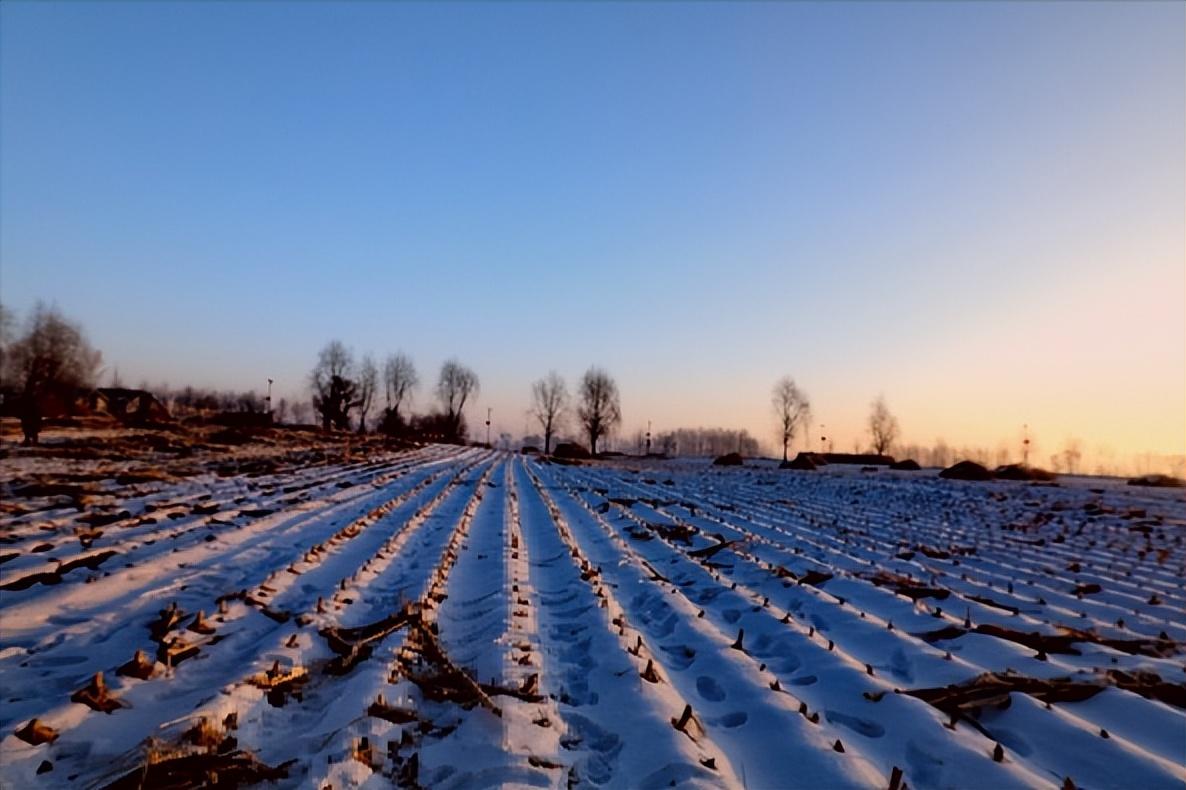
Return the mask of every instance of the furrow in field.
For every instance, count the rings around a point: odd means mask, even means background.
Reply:
[[[807,560],[804,548],[835,539],[826,527],[817,526],[809,531],[794,524],[787,514],[773,514],[766,520],[752,514],[753,503],[747,502],[743,493],[740,507],[723,503],[721,508],[698,499],[694,495],[683,503],[692,509],[689,520],[702,522],[707,518],[717,523],[707,528],[722,531],[741,529],[752,543],[756,541],[767,544],[754,550],[771,548],[788,553],[780,561],[801,573],[812,570],[834,573],[841,571],[867,578],[884,568],[895,569],[901,574],[909,574],[884,556],[863,555],[853,550],[846,536],[843,545],[826,547]],[[1018,627],[1016,621],[1010,623],[1008,614],[995,607],[984,603],[986,596],[991,604],[1016,601],[1002,591],[982,591],[979,597],[964,585],[967,573],[961,573],[959,577],[939,571],[940,575],[929,573],[931,585],[943,583],[943,596],[955,592],[955,598],[931,609],[942,609],[954,617],[957,613],[960,621],[969,616],[978,623],[994,623],[1010,627]],[[1019,602],[1019,612],[1028,615],[1049,611]],[[977,559],[957,556],[950,560],[957,567],[967,568]],[[1157,662],[1144,661],[1133,663],[1134,668],[1159,669]],[[1138,634],[1117,631],[1108,635],[1118,638],[1136,638]],[[641,495],[652,497],[660,493],[652,490]],[[1037,620],[1038,626],[1049,621],[1039,616]],[[829,582],[828,587],[840,586],[838,582]]]
[[[537,605],[542,687],[554,700],[562,724],[561,753],[575,779],[596,785],[658,787],[669,783],[740,787],[745,781],[706,725],[702,710],[680,723],[691,702],[670,679],[687,658],[681,654],[666,655],[649,636],[630,622],[618,591],[585,554],[567,520],[532,466],[522,461],[516,464],[515,474],[525,546],[532,559],[529,576]],[[737,726],[736,715],[722,724]]]
[[[1073,714],[1059,706],[1059,716],[1049,722],[1047,726],[1067,728],[1067,738],[1078,737],[1074,733],[1088,733],[1101,742],[1096,748],[1099,753],[1112,755],[1096,771],[1118,778],[1139,776],[1156,784],[1181,780],[1181,769],[1163,760],[1155,753],[1151,754],[1137,746],[1135,741],[1128,741],[1123,737],[1119,738],[1101,739],[1099,726],[1089,715],[1079,712]],[[746,556],[746,550],[738,548],[735,552],[726,550],[721,553],[721,570],[732,579],[742,579],[742,591],[750,584],[749,596],[740,600],[739,604],[749,604],[755,612],[773,610],[777,614],[777,606],[762,607],[764,597],[759,591],[766,592],[770,600],[777,600],[779,593],[777,589],[787,583],[770,574],[771,566],[760,567]],[[859,603],[853,602],[857,609],[851,612],[846,606],[835,607],[836,600],[833,604],[831,614],[820,606],[810,613],[812,620],[821,630],[826,626],[829,630],[829,636],[835,636],[837,650],[852,647],[851,633],[845,633],[846,629],[835,629],[836,613],[840,614],[840,619],[848,618],[850,625],[866,630],[874,624],[866,622]],[[1036,776],[1069,768],[1064,754],[1043,753],[1042,759],[1028,763]],[[652,535],[645,535],[646,541],[632,544],[645,554],[651,545],[665,543],[672,549],[676,546],[665,539],[655,541]],[[745,606],[738,605],[725,612],[727,620],[732,622],[734,617],[740,614],[735,621],[739,624],[746,623]],[[1130,706],[1139,702],[1150,706],[1155,711],[1163,708],[1159,704],[1146,702],[1132,694],[1122,703]],[[594,488],[607,491],[604,480],[598,481],[579,473],[574,476],[585,482],[592,482]],[[1016,745],[1020,753],[1027,754],[1032,750],[1023,737],[1017,739]],[[680,586],[691,586],[689,576],[676,574],[672,576]],[[736,570],[737,559],[752,563],[748,573],[743,570]],[[1000,725],[997,729],[1002,740],[1006,740],[1009,729]],[[1163,712],[1171,718],[1168,723],[1172,723],[1179,717],[1167,707]],[[652,555],[655,566],[662,567],[658,556]],[[727,535],[731,538],[745,538],[744,533]],[[636,504],[632,506],[645,511],[647,506]],[[714,601],[722,599],[735,591],[731,590]],[[722,519],[715,526],[729,526]],[[734,515],[731,509],[723,509],[724,514]],[[661,514],[658,509],[647,515]],[[710,569],[709,574],[716,574],[716,569]],[[692,546],[678,551],[690,551]],[[812,589],[812,594],[819,593]]]
[[[62,585],[31,601],[12,601],[3,593],[4,606],[0,613],[0,644],[39,651],[47,634],[59,640],[61,630],[93,630],[95,617],[109,621],[134,613],[125,607],[134,606],[147,612],[168,602],[161,597],[186,593],[186,598],[205,594],[211,599],[228,592],[257,585],[266,576],[297,560],[349,524],[408,489],[414,488],[432,474],[442,473],[454,462],[444,460],[421,466],[390,483],[388,487],[371,487],[361,492],[343,492],[322,501],[307,502],[239,526],[235,531],[168,554],[156,561],[117,569],[88,585]],[[72,628],[85,623],[85,629]]]
[[[934,653],[933,649],[919,650],[917,645],[902,644],[907,637],[900,628],[887,636],[884,621],[879,628],[862,610],[859,602],[836,599],[840,606],[816,607],[807,613],[810,621],[827,635],[829,647],[835,644],[835,651],[875,661],[880,641],[880,656],[889,652],[886,642],[896,643],[892,653],[897,658],[888,665],[869,663],[880,672],[889,671],[896,681],[911,681],[914,687],[939,687],[954,681],[971,679],[949,663],[956,674],[944,677],[943,662],[934,657],[929,672],[924,666],[927,653]],[[1097,751],[1113,756],[1106,758],[1109,774],[1117,777],[1138,776],[1155,783],[1169,781],[1183,771],[1159,753],[1147,751],[1125,737],[1126,728],[1116,729]],[[721,551],[721,572],[736,585],[735,589],[749,595],[751,602],[774,616],[790,614],[769,601],[777,599],[786,582],[771,573],[769,567],[760,567],[740,549],[732,548]],[[1074,733],[1087,732],[1098,738],[1104,722],[1096,721],[1090,708],[1067,710],[1059,705],[1060,717],[1047,721],[1047,726],[1070,728]],[[1070,668],[1064,666],[1061,674],[1052,660],[1048,665],[1024,656],[1032,663],[1027,666],[1014,655],[1011,663],[1032,675],[1067,675]],[[1070,769],[1066,763],[1060,766],[1045,759],[1031,766],[1035,773]],[[1000,741],[1008,740],[1006,725],[993,723],[979,725],[988,734],[995,730]],[[1121,705],[1149,704],[1135,695],[1128,694],[1129,701],[1115,700],[1108,712]],[[1183,730],[1180,717],[1166,707],[1161,714],[1168,724],[1178,720],[1175,730]],[[1018,748],[1023,755],[1030,752],[1027,742],[1019,739]],[[997,667],[974,664],[976,674]],[[999,714],[984,718],[995,722],[1005,716]],[[627,518],[638,519],[628,510],[624,510]],[[670,542],[660,539],[673,548],[684,551]],[[797,593],[802,588],[794,587],[786,590]],[[741,562],[727,562],[730,555]],[[805,613],[796,607],[795,613],[801,616]],[[810,697],[805,689],[801,696]]]
[[[113,569],[148,563],[203,542],[209,542],[232,533],[254,519],[290,508],[333,501],[346,501],[353,495],[366,496],[371,488],[384,486],[405,470],[419,465],[423,460],[415,457],[388,465],[369,465],[366,474],[344,473],[340,469],[324,468],[315,471],[325,477],[301,494],[270,496],[260,493],[254,483],[248,483],[248,489],[224,498],[212,497],[185,506],[171,497],[167,501],[126,505],[120,513],[137,512],[125,520],[94,526],[72,527],[73,533],[59,538],[45,553],[27,554],[4,565],[4,594],[14,602],[31,600],[63,583],[70,584],[96,580]],[[88,576],[87,568],[95,572]]]
[[[772,687],[778,677],[771,666],[736,643],[737,633],[725,631],[723,617],[700,616],[713,604],[705,600],[695,603],[687,592],[667,577],[668,569],[645,560],[572,491],[562,490],[557,501],[586,552],[618,587],[628,615],[667,655],[684,659],[671,681],[704,712],[707,728],[728,756],[739,776],[758,786],[774,786],[785,782],[864,786],[888,781],[891,766],[880,769],[867,759],[860,744],[847,733],[848,742],[825,734],[831,725],[819,726],[819,711],[807,711],[794,696],[794,690]]]
[[[333,597],[342,593],[348,575],[365,557],[370,562],[400,535],[399,525],[411,515],[411,521],[425,508],[425,501],[439,502],[442,490],[467,470],[460,466],[447,475],[444,470],[428,472],[420,483],[347,525],[327,541],[322,551],[309,554],[297,573],[284,572],[272,590],[278,593],[268,610],[274,613],[285,612],[285,617],[268,617],[236,600],[223,613],[206,620],[217,632],[210,640],[177,627],[184,640],[202,645],[202,652],[173,671],[163,671],[158,663],[153,679],[142,681],[108,674],[113,693],[130,706],[112,713],[128,724],[109,734],[102,725],[103,714],[92,713],[80,705],[68,705],[51,711],[42,719],[65,732],[59,744],[68,751],[74,741],[86,743],[88,749],[114,754],[125,751],[160,722],[187,710],[186,705],[204,705],[214,690],[244,676],[243,669],[261,663],[269,664],[286,649],[310,644],[306,632],[301,632],[302,623],[313,623],[317,609],[328,610],[340,605]],[[131,648],[124,645],[120,662],[130,656]],[[137,632],[145,626],[137,621]],[[17,750],[25,744],[12,743]],[[276,604],[292,608],[281,610]],[[129,717],[138,721],[128,725]]]
[[[18,567],[38,559],[37,555],[79,542],[84,546],[106,543],[117,537],[119,544],[155,532],[163,519],[178,520],[173,526],[183,526],[192,514],[235,510],[249,499],[255,508],[267,503],[274,505],[314,493],[332,493],[326,489],[367,483],[395,468],[410,466],[440,453],[439,448],[430,447],[365,461],[328,466],[322,463],[288,468],[274,474],[253,477],[243,476],[221,477],[209,472],[170,483],[150,482],[124,485],[118,475],[96,482],[83,493],[58,498],[72,502],[70,507],[29,513],[0,519],[0,533],[5,549],[23,554],[11,562]],[[37,552],[30,551],[33,543],[39,544]]]
[[[454,705],[433,703],[424,697],[419,687],[406,676],[407,668],[423,645],[418,640],[440,632],[440,605],[448,600],[448,589],[471,528],[485,498],[496,464],[487,461],[480,476],[473,478],[430,517],[436,520],[403,552],[403,569],[399,574],[399,599],[412,601],[409,609],[422,627],[414,641],[407,629],[401,629],[374,647],[375,655],[347,675],[351,693],[336,696],[329,715],[321,714],[318,721],[329,720],[332,724],[319,726],[326,734],[317,745],[317,754],[309,760],[311,772],[307,778],[318,786],[358,784],[369,781],[397,780],[402,776],[406,782],[422,782],[421,763],[429,772],[436,763],[428,753],[467,721],[484,721],[478,713],[461,717]],[[440,777],[441,783],[452,773],[447,764]],[[493,724],[487,717],[485,727]]]
[[[1182,601],[1183,579],[1175,577],[1172,569],[1182,566],[1181,540],[1171,544],[1166,540],[1168,555],[1143,552],[1140,566],[1129,565],[1121,576],[1115,562],[1117,545],[1096,553],[1094,558],[1117,571],[1093,578],[1106,580],[1102,590],[1079,597],[1071,594],[1073,583],[1053,584],[1046,577],[1071,575],[1075,583],[1092,581],[1092,575],[1082,576],[1080,565],[1092,566],[1085,558],[1097,542],[1100,529],[1114,536],[1119,528],[1081,519],[1075,529],[1066,521],[1054,535],[1046,534],[1045,539],[1026,539],[1007,530],[1026,530],[1025,519],[1040,502],[1027,500],[1027,508],[1001,512],[985,511],[985,503],[997,503],[1001,493],[956,499],[961,508],[944,504],[943,497],[952,493],[931,486],[924,491],[927,497],[909,501],[915,507],[890,510],[879,502],[895,499],[891,491],[876,491],[886,496],[843,499],[829,491],[787,501],[779,510],[770,501],[769,494],[742,485],[731,501],[781,526],[793,529],[799,547],[828,547],[849,554],[855,545],[854,535],[875,541],[874,557],[891,565],[955,579],[951,564],[961,567],[957,575],[978,574],[998,580],[998,586],[1013,585],[1030,590],[1029,603],[1037,602],[1055,623],[1077,626],[1089,615],[1110,623],[1119,611],[1133,625],[1143,626],[1147,635],[1165,627],[1182,629],[1184,607],[1172,605]],[[974,553],[948,559],[929,556],[912,550],[921,543],[938,549],[953,546],[974,549]],[[1148,586],[1152,585],[1165,600],[1160,604],[1148,603]],[[1143,586],[1134,585],[1130,577],[1137,570]],[[1125,537],[1134,536],[1129,527],[1122,528]],[[952,513],[941,520],[934,513]],[[1033,559],[1040,550],[1042,561]],[[1089,526],[1092,531],[1078,538]]]

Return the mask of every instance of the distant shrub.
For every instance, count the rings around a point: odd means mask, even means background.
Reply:
[[[738,453],[732,452],[716,457],[713,462],[713,466],[742,466],[744,463],[742,456]]]

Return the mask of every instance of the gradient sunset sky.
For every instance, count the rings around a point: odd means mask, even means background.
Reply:
[[[428,380],[449,355],[472,365],[483,384],[470,421],[495,408],[495,428],[521,434],[531,381],[554,368],[571,380],[596,362],[618,377],[627,434],[653,420],[655,429],[700,425],[745,428],[773,445],[770,387],[783,373],[795,376],[841,450],[862,434],[869,401],[883,392],[910,442],[995,447],[1032,425],[1041,458],[1078,436],[1088,451],[1182,453],[1186,429],[1186,3],[788,3],[423,4],[404,3],[6,3],[0,4],[0,301],[22,314],[40,298],[80,321],[123,380],[262,390],[270,375],[282,395],[307,397],[305,377],[324,341],[338,337],[360,353],[407,350]]]

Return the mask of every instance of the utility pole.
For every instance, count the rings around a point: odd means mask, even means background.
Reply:
[[[488,407],[487,413],[487,417],[485,422],[486,428],[486,442],[488,449],[490,446],[490,438],[491,420],[492,408]]]
[[[1028,430],[1028,424],[1023,424],[1023,466],[1028,466],[1028,455],[1030,447],[1030,440]]]
[[[827,437],[823,434],[827,426],[821,423],[820,427],[821,433],[820,439],[821,445],[821,453],[825,452],[825,442]]]
[[[651,453],[651,422],[652,421],[648,420],[648,425],[646,435],[646,456],[650,457]]]
[[[268,387],[266,400],[267,412],[270,416],[272,413],[272,389],[273,381],[272,377],[267,379]]]

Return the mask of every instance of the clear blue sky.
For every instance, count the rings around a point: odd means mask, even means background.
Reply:
[[[20,312],[44,298],[79,320],[126,380],[258,389],[268,375],[295,394],[323,342],[338,337],[360,352],[407,349],[429,379],[451,354],[475,367],[501,427],[521,432],[530,381],[553,367],[573,379],[592,362],[618,376],[628,430],[646,422],[740,426],[770,440],[769,387],[780,374],[794,374],[845,445],[860,434],[868,402],[883,391],[911,440],[994,445],[1029,421],[1052,453],[1067,435],[1116,452],[1181,452],[1186,430],[1186,250],[1186,3],[611,3],[561,6],[542,3],[5,3],[0,6],[0,300]]]

